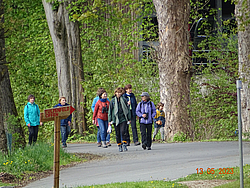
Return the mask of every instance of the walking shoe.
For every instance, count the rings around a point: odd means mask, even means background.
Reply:
[[[146,149],[146,144],[142,144],[142,147],[145,151]]]
[[[130,142],[129,144],[128,142],[126,146],[130,146]]]
[[[102,141],[102,146],[103,148],[107,148],[106,141]]]
[[[123,152],[123,150],[122,145],[118,145],[119,149],[119,152]]]
[[[138,141],[133,144],[136,146],[140,145],[140,141],[139,143]]]
[[[109,142],[106,143],[107,146],[111,146],[111,143]]]
[[[66,148],[68,146],[66,145],[62,145],[62,148]]]
[[[155,141],[155,138],[153,138],[152,141]]]
[[[97,145],[97,147],[101,147],[101,142],[98,142]]]
[[[151,147],[148,147],[147,150],[151,150]]]
[[[128,151],[127,146],[127,144],[123,143],[122,147],[123,145],[123,150],[126,151]]]

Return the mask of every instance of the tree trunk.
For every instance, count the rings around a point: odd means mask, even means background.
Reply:
[[[249,21],[248,15],[249,17],[250,5],[249,1],[247,1],[247,6],[249,7],[242,7],[243,0],[239,0],[239,1],[236,5],[235,13],[237,18],[238,26],[239,27],[243,26],[244,30],[240,29],[238,33],[238,48],[239,70],[239,76],[242,81],[241,99],[242,115],[242,132],[245,133],[249,132],[250,128],[250,100],[249,102],[250,94],[250,86],[249,88],[250,80],[250,61],[249,57],[250,51],[250,27],[249,23],[245,24],[248,19]],[[245,9],[243,12],[243,8]],[[248,14],[243,14],[246,13]]]
[[[183,132],[188,138],[192,133],[188,107],[190,100],[191,60],[189,56],[188,45],[189,39],[188,24],[190,9],[189,0],[153,0],[154,5],[157,13],[159,32],[159,38],[160,44],[158,48],[158,62],[160,81],[160,96],[161,100],[164,104],[164,110],[166,113],[166,123],[165,125],[166,139],[173,139],[174,135],[179,132]]]
[[[84,90],[81,84],[84,78],[83,71],[83,66],[81,52],[80,34],[78,22],[73,22],[69,20],[69,13],[66,8],[73,0],[65,1],[59,1],[58,5],[46,2],[46,0],[43,0],[43,4],[49,28],[53,43],[57,69],[58,83],[59,95],[66,97],[68,103],[70,103],[76,110],[73,116],[73,128],[77,130],[82,134],[86,129],[85,121],[84,116],[84,96],[83,94]]]
[[[1,81],[0,86],[2,88],[0,91],[0,104],[4,119],[4,122],[8,117],[9,119],[9,115],[12,115],[16,117],[18,116],[18,113],[15,104],[13,95],[10,81],[9,76],[8,67],[5,65],[0,65],[0,77],[2,77],[2,83]],[[15,139],[12,141],[14,145],[14,147],[24,147],[26,144],[24,131],[21,125],[20,121],[19,119],[16,123],[16,124],[11,125],[7,128],[8,132],[16,135],[16,137],[12,137]]]
[[[17,117],[18,115],[15,104],[10,81],[9,76],[8,67],[4,64],[6,64],[5,50],[4,29],[3,27],[2,29],[2,23],[4,23],[4,18],[2,15],[1,19],[0,36],[0,67],[0,109],[0,141],[0,146],[1,150],[5,151],[6,148],[7,150],[7,142],[6,135],[4,127],[4,122],[8,116],[9,114],[14,116]],[[26,145],[25,136],[24,137],[24,132],[20,123],[18,120],[17,124],[13,125],[7,129],[9,132],[13,133],[17,133],[14,141],[14,146],[23,147]],[[3,0],[0,0],[0,15],[4,14],[3,4]]]

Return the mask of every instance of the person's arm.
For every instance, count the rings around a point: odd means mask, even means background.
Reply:
[[[151,100],[152,106],[152,117],[153,119],[156,115],[156,109],[154,104]]]
[[[24,119],[25,121],[27,126],[30,126],[29,116],[28,115],[28,109],[27,104],[24,109]]]
[[[136,108],[136,114],[138,117],[142,117],[143,114],[141,112],[140,103],[139,103]]]
[[[39,124],[42,125],[43,124],[40,120],[40,110],[38,104],[37,107],[37,111],[39,120]]]
[[[97,115],[99,107],[99,101],[97,101],[97,104],[96,102],[93,115],[92,122],[94,125],[95,123],[95,119]]]
[[[108,122],[111,123],[112,121],[112,116],[113,106],[112,99],[109,105],[108,116]]]

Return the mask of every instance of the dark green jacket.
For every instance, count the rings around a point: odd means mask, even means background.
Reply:
[[[118,117],[118,104],[117,97],[113,97],[110,103],[108,115],[108,122],[113,122],[113,124],[117,125],[121,123],[122,123],[120,119]],[[127,100],[122,96],[121,95],[120,100],[122,108],[122,110],[124,114],[126,121],[130,121],[131,119],[131,113],[128,112],[130,112],[127,104]]]

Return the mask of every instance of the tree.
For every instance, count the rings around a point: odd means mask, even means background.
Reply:
[[[250,103],[249,99],[250,95],[250,86],[249,88],[250,80],[250,60],[249,56],[250,52],[250,32],[249,17],[250,5],[249,1],[241,0],[239,0],[237,4],[236,2],[236,7],[235,12],[238,24],[238,49],[239,71],[239,76],[242,81],[241,102],[242,106],[242,129],[243,133],[245,133],[249,132],[250,128],[250,110],[249,112],[250,107]]]
[[[166,113],[166,126],[165,126],[167,138],[172,139],[177,132],[182,132],[188,136],[191,134],[191,127],[188,109],[190,102],[190,90],[191,68],[191,60],[189,56],[188,46],[189,38],[188,25],[190,10],[190,4],[189,0],[153,0],[154,5],[157,13],[159,32],[159,42],[160,42],[158,50],[158,62],[160,82],[160,95],[161,101],[165,104],[164,109]]]
[[[84,79],[83,70],[83,66],[81,52],[81,46],[80,39],[79,26],[77,21],[73,22],[69,20],[69,13],[67,9],[66,9],[69,4],[73,2],[72,0],[66,1],[58,1],[48,2],[45,0],[43,0],[43,4],[49,28],[53,43],[57,69],[58,83],[59,95],[66,97],[67,101],[76,109],[76,113],[73,114],[73,120],[74,118],[73,127],[75,130],[76,128],[81,135],[86,129],[84,114],[84,98],[83,94],[84,90],[81,83]]]
[[[6,129],[12,133],[16,133],[15,136],[15,146],[24,146],[26,145],[24,133],[19,120],[17,124],[6,127],[4,127],[4,123],[10,115],[17,117],[18,115],[14,101],[13,93],[12,92],[11,85],[9,77],[9,73],[6,60],[5,51],[4,26],[3,28],[4,18],[4,14],[3,1],[0,1],[1,20],[1,24],[0,39],[1,39],[0,46],[1,46],[0,53],[0,60],[1,58],[0,65],[0,109],[0,131],[1,133],[0,146],[3,151],[6,147],[7,148],[6,136],[5,129]]]

